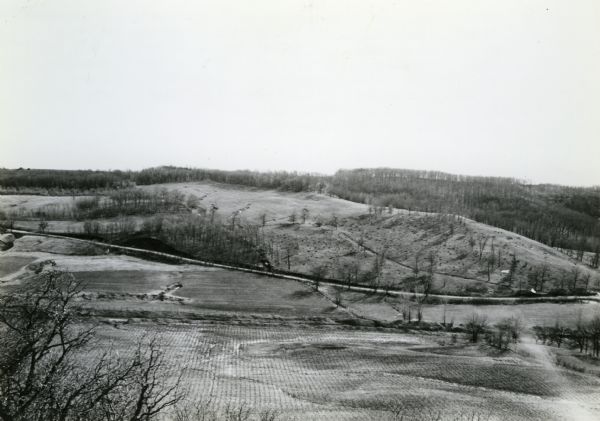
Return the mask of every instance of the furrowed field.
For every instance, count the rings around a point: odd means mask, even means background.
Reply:
[[[314,326],[307,324],[232,324],[199,322],[154,324],[132,321],[125,324],[106,325],[99,330],[99,339],[104,343],[113,343],[121,353],[133,348],[138,336],[155,334],[166,347],[168,360],[178,371],[183,370],[185,387],[190,397],[210,403],[210,408],[223,411],[228,406],[253,408],[256,412],[269,409],[278,411],[282,419],[390,419],[434,419],[469,418],[474,414],[485,419],[506,420],[549,420],[572,419],[573,411],[591,420],[600,408],[600,378],[548,368],[536,361],[535,356],[525,350],[509,355],[500,356],[475,346],[455,345],[440,346],[441,341],[451,339],[436,335],[423,335]]]

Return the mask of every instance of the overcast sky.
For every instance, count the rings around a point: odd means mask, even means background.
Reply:
[[[0,167],[133,169],[166,164],[227,169],[292,170],[331,173],[340,168],[387,166],[483,175],[511,176],[537,182],[600,186],[600,2],[596,0],[504,0],[500,1],[420,0],[258,0],[172,1],[75,0],[21,1],[4,0],[0,2]]]

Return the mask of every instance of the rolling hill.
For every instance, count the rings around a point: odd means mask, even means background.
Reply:
[[[433,273],[432,291],[466,295],[486,295],[528,290],[533,286],[542,291],[561,290],[566,291],[598,288],[599,271],[571,255],[518,234],[458,216],[390,208],[378,213],[370,206],[312,192],[288,192],[210,182],[190,182],[143,186],[138,188],[148,192],[163,190],[178,192],[183,198],[196,197],[197,207],[183,211],[199,218],[214,209],[214,220],[237,231],[244,227],[252,226],[273,245],[267,253],[272,264],[281,269],[293,272],[314,273],[324,277],[346,279],[383,287],[387,285],[412,290],[416,280]],[[53,203],[53,197],[27,196],[0,196],[0,211],[10,213],[20,209],[31,215]],[[62,220],[49,220],[48,231],[65,232],[82,232],[84,223],[80,221]],[[129,217],[138,230],[151,216],[135,215]],[[35,230],[38,221],[25,219],[16,221],[16,225]],[[70,197],[56,197],[56,203],[66,207],[78,200]],[[97,220],[100,225],[114,223],[111,217]],[[506,281],[507,271],[512,271],[511,283]]]

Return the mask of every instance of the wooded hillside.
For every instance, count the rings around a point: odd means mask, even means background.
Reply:
[[[585,188],[550,185],[534,185],[512,178],[466,176],[433,171],[422,171],[385,168],[341,170],[330,176],[291,172],[230,171],[163,166],[136,171],[47,170],[31,169],[0,169],[0,191],[5,193],[70,194],[142,185],[209,180],[222,183],[295,192],[308,191],[324,192],[345,199],[371,205],[374,212],[382,212],[385,207],[462,215],[484,223],[512,231],[554,247],[576,250],[582,259],[584,251],[598,253],[600,249],[600,187]]]

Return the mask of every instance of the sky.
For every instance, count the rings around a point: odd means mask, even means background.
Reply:
[[[537,183],[600,186],[600,3],[596,0],[467,0],[226,0],[204,1],[96,0],[0,0],[0,168],[139,169],[162,164],[225,169],[281,170],[332,173],[341,168],[388,167],[436,170],[461,174],[515,177]]]

